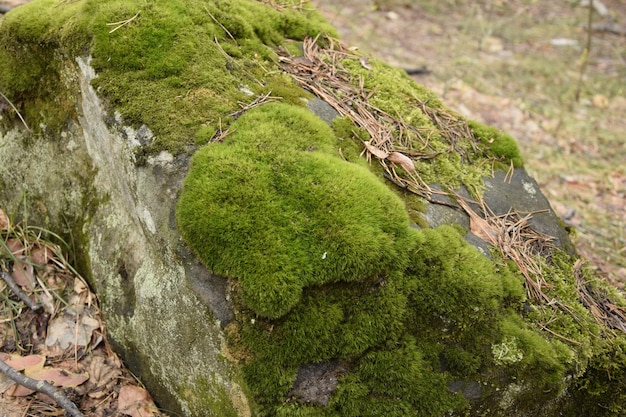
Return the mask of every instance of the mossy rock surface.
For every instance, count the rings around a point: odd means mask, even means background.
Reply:
[[[361,281],[364,277],[382,276],[406,263],[406,247],[409,242],[408,218],[401,199],[393,193],[365,167],[344,161],[335,151],[333,130],[307,110],[281,104],[268,104],[241,117],[231,128],[235,131],[221,143],[207,146],[195,153],[179,204],[179,224],[186,239],[210,269],[220,275],[237,278],[241,284],[245,301],[257,314],[278,319],[289,311],[301,300],[303,288],[337,282]]]
[[[555,248],[541,261],[549,304],[528,298],[525,278],[517,266],[494,251],[490,259],[465,242],[463,227],[446,225],[430,229],[422,216],[428,203],[384,178],[382,168],[360,156],[368,133],[345,117],[327,124],[304,107],[308,94],[279,68],[278,48],[298,53],[298,40],[334,31],[309,5],[298,2],[265,2],[249,0],[191,1],[76,1],[38,0],[9,13],[0,26],[0,85],[41,137],[52,137],[78,117],[75,94],[67,82],[77,56],[90,55],[98,77],[91,82],[111,108],[111,130],[145,126],[153,133],[133,148],[137,166],[159,155],[194,155],[177,204],[176,223],[187,244],[210,270],[228,280],[235,319],[226,326],[227,358],[236,365],[251,405],[246,412],[261,415],[298,416],[512,415],[547,416],[583,410],[594,415],[618,415],[626,409],[625,334],[597,321],[580,299],[579,286],[622,309],[625,300],[583,268],[578,268],[573,254]],[[348,57],[341,63],[352,75],[351,82],[372,92],[372,106],[429,134],[432,158],[418,162],[417,171],[425,183],[438,184],[443,191],[465,186],[476,199],[486,188],[483,177],[502,167],[523,166],[514,138],[449,111],[433,94],[385,63]],[[195,399],[189,415],[204,415],[222,408],[232,415],[242,411],[228,404],[232,399],[223,390],[203,404],[192,383],[179,387],[179,395]],[[297,379],[315,374],[316,366],[331,374],[334,386],[320,398],[305,399],[293,388]],[[472,136],[451,144],[434,115],[444,114],[468,129]],[[269,93],[283,100],[242,110],[241,106]],[[209,376],[195,381],[201,392],[216,392]],[[6,126],[17,120],[14,114],[2,120]]]

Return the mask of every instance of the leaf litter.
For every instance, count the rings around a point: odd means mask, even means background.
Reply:
[[[3,278],[7,277],[31,302],[27,303],[13,291],[6,280],[0,280],[0,360],[22,374],[37,381],[46,381],[56,387],[82,411],[83,415],[97,417],[126,415],[133,416],[164,416],[155,405],[149,394],[123,365],[106,340],[106,330],[96,297],[84,280],[70,265],[60,246],[46,239],[51,235],[40,229],[12,224],[5,211],[0,208],[0,272]],[[6,417],[50,415],[63,415],[65,410],[49,396],[18,384],[0,371],[0,408]],[[36,313],[28,304],[41,307]]]

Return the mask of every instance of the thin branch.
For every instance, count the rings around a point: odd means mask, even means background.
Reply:
[[[15,282],[9,273],[4,272],[0,272],[0,274],[7,285],[29,308],[35,312],[39,312],[42,308],[41,305],[34,302]]]
[[[0,372],[18,384],[35,391],[48,395],[56,401],[58,405],[65,409],[68,415],[72,417],[84,417],[76,405],[65,396],[62,391],[57,389],[49,383],[45,381],[36,380],[32,378],[28,377],[12,368],[6,363],[0,359]]]
[[[269,93],[258,95],[251,103],[247,103],[239,102],[241,109],[231,113],[227,116],[237,118],[242,115],[246,111],[258,106],[262,105],[262,104],[282,99],[279,97],[275,97],[271,96],[271,92],[267,92]]]

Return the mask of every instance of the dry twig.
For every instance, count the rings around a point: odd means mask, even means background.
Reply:
[[[15,282],[9,273],[5,272],[0,272],[0,274],[7,285],[26,305],[29,308],[35,312],[38,312],[42,310],[42,306],[34,302]]]
[[[252,102],[248,103],[238,102],[241,108],[240,110],[228,114],[229,117],[239,118],[244,112],[253,108],[269,102],[276,101],[282,99],[279,97],[275,97],[271,96],[271,91],[266,94],[262,94],[256,97]]]
[[[602,295],[585,283],[582,271],[582,262],[579,258],[574,265],[574,274],[576,286],[580,301],[591,313],[597,323],[606,325],[610,328],[619,330],[626,333],[626,308],[614,304],[606,296]]]
[[[116,31],[122,27],[130,23],[134,20],[140,15],[140,11],[138,11],[133,17],[120,21],[116,22],[106,23],[107,26],[117,26],[108,32],[110,34]]]
[[[0,359],[0,371],[9,378],[22,386],[49,396],[55,400],[59,406],[63,407],[70,416],[75,417],[84,417],[75,404],[66,397],[61,390],[58,390],[48,382],[33,379],[28,377],[12,368],[7,363]]]

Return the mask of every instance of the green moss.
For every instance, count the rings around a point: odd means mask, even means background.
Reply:
[[[535,330],[531,328],[517,315],[509,315],[500,322],[501,339],[492,345],[492,352],[495,364],[499,366],[510,367],[510,374],[527,383],[538,386],[542,390],[554,390],[559,393],[564,383],[565,371],[571,364],[574,358],[573,351],[561,342],[556,340],[549,341]]]
[[[575,387],[568,399],[569,401],[565,411],[572,414],[603,416],[622,416],[626,411],[626,341],[623,337],[610,337],[602,346],[597,349],[584,374],[575,382]]]
[[[304,287],[339,281],[352,281],[384,273],[404,263],[402,255],[407,233],[408,222],[403,203],[366,169],[346,162],[333,152],[334,138],[330,129],[306,110],[277,104],[264,106],[241,117],[233,126],[235,132],[219,145],[208,146],[195,153],[178,206],[179,225],[186,239],[210,269],[219,274],[236,277],[241,281],[246,301],[259,314],[271,317],[282,316],[298,303]]]
[[[475,121],[469,121],[469,125],[473,132],[490,151],[495,158],[500,158],[505,165],[512,163],[514,167],[523,167],[523,160],[516,141],[513,137],[505,133],[494,127],[485,125]]]
[[[209,142],[217,132],[216,128],[213,126],[204,126],[197,130],[194,136],[194,140],[195,144],[199,145],[203,145]]]
[[[298,86],[296,84],[291,77],[286,74],[277,74],[266,81],[266,84],[257,89],[257,94],[269,94],[273,97],[280,98],[281,102],[298,106],[306,107],[306,103],[305,98],[310,98],[311,94],[307,92]]]
[[[463,240],[458,232],[452,226],[443,226],[436,229],[423,231],[423,243],[417,246],[412,256],[408,273],[413,274],[417,277],[417,287],[412,298],[415,316],[411,321],[417,326],[416,331],[429,327],[436,323],[447,329],[447,337],[455,341],[469,333],[469,329],[486,330],[490,327],[494,316],[500,312],[505,294],[503,281],[491,262]],[[515,291],[510,295],[516,296],[520,291]],[[517,286],[521,288],[521,282],[517,281]]]
[[[522,389],[511,391],[510,407],[530,412],[537,409],[529,396],[540,391],[543,401],[558,399],[568,375],[582,375],[590,360],[595,326],[578,301],[572,277],[572,260],[557,252],[544,267],[556,297],[569,303],[576,317],[553,309],[533,308],[526,312],[525,282],[514,264],[489,260],[463,240],[460,232],[451,226],[422,230],[408,229],[408,207],[399,195],[389,190],[372,168],[351,153],[358,133],[344,118],[335,121],[332,129],[303,108],[272,103],[246,113],[233,124],[235,132],[222,143],[209,145],[195,154],[178,206],[178,219],[182,234],[212,271],[238,280],[235,289],[241,338],[237,348],[245,350],[243,370],[246,382],[254,393],[262,415],[381,415],[440,415],[447,410],[464,411],[467,401],[447,389],[449,381],[480,379],[492,387],[520,380]],[[326,409],[286,401],[300,364],[342,360],[348,369]],[[550,330],[559,333],[563,340],[538,329],[550,319]],[[497,392],[485,391],[485,399],[500,405]]]
[[[191,405],[191,412],[195,415],[222,417],[238,417],[239,415],[233,405],[232,399],[224,387],[209,377],[201,377],[189,385],[179,387],[179,395],[182,400]]]
[[[137,126],[144,124],[149,126],[157,138],[147,151],[153,153],[166,149],[174,153],[182,151],[186,145],[193,145],[196,132],[203,126],[221,124],[226,129],[230,113],[240,109],[238,102],[253,101],[238,89],[240,85],[265,85],[261,92],[271,91],[294,103],[296,95],[304,95],[301,89],[285,81],[284,74],[267,71],[275,68],[275,56],[271,48],[283,43],[286,38],[301,39],[324,32],[334,34],[334,30],[309,6],[295,7],[291,4],[280,11],[264,3],[252,0],[228,0],[213,2],[173,0],[169,1],[118,0],[105,2],[85,0],[71,2],[43,0],[20,7],[5,18],[0,29],[0,85],[7,96],[18,105],[24,104],[23,114],[29,124],[36,127],[43,122],[49,130],[56,131],[75,115],[72,99],[63,86],[63,66],[75,56],[90,54],[98,76],[93,83],[113,108],[121,113],[126,123]],[[110,23],[133,19],[117,29]],[[54,50],[67,53],[52,56]]]
[[[623,412],[626,362],[624,336],[601,327],[580,302],[572,267],[574,260],[557,251],[542,267],[546,274],[545,294],[567,306],[567,310],[534,304],[525,297],[524,279],[513,264],[489,260],[467,244],[454,226],[414,231],[408,224],[420,222],[421,201],[383,180],[381,166],[359,157],[367,132],[343,117],[334,121],[331,128],[302,107],[306,93],[276,69],[273,46],[324,31],[333,32],[315,11],[289,3],[283,12],[253,0],[192,1],[39,1],[23,6],[7,17],[0,28],[0,84],[35,126],[41,121],[54,131],[73,117],[74,92],[58,93],[72,64],[68,57],[89,52],[99,75],[93,84],[128,123],[149,125],[158,139],[142,153],[166,149],[174,152],[207,142],[219,128],[231,132],[222,143],[210,143],[195,153],[177,208],[177,222],[184,238],[210,270],[231,279],[236,310],[237,343],[232,344],[260,415],[307,416],[370,415],[438,415],[468,412],[468,401],[446,388],[451,381],[479,381],[484,402],[501,408],[501,395],[489,387],[501,387],[514,381],[522,388],[510,402],[519,411],[532,415],[538,399],[556,402],[568,377],[576,379],[569,397],[578,409],[594,414],[601,401],[608,413]],[[504,164],[523,165],[512,137],[475,122],[468,122],[475,138],[462,138],[452,144],[433,115],[445,114],[462,125],[465,120],[449,111],[430,91],[412,82],[404,73],[374,60],[370,71],[356,59],[348,58],[342,63],[364,87],[375,92],[371,104],[421,130],[429,139],[430,157],[418,162],[418,174],[427,182],[453,188],[462,184],[478,193],[491,165],[483,163],[494,156]],[[326,409],[286,398],[301,364],[338,360],[346,369]],[[181,390],[180,395],[201,405],[194,411],[199,414],[234,415],[230,393],[217,391],[209,377]],[[253,99],[242,89],[284,98],[282,104],[266,104],[237,117],[232,113]],[[586,275],[586,285],[622,306],[623,299]],[[135,18],[112,33],[107,23]],[[288,42],[287,47],[296,54],[297,43]]]
[[[424,358],[413,338],[408,337],[397,343],[391,343],[379,350],[366,354],[359,360],[354,372],[343,381],[331,406],[337,409],[337,415],[380,416],[406,416],[410,415],[429,416],[440,416],[453,409],[460,411],[465,407],[465,401],[447,390],[445,377],[441,374],[433,373],[430,365]]]

